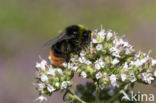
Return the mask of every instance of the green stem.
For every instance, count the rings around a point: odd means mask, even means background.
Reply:
[[[99,98],[100,92],[98,84],[96,86],[96,103],[100,103]]]
[[[107,103],[112,103],[112,101],[116,99],[121,93],[121,91],[124,90],[124,91],[128,89],[128,86],[130,86],[130,83],[129,83],[125,85],[123,89],[119,91],[117,91],[119,92],[115,94],[117,95],[115,95],[106,102]]]
[[[112,101],[116,99],[120,94],[120,90],[119,92],[107,101],[106,103],[112,103]]]
[[[74,99],[80,102],[81,103],[87,103],[80,98],[74,93],[72,93],[69,89],[69,95],[68,93],[69,97],[73,98],[74,101]]]

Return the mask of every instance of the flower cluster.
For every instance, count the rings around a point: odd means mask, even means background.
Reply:
[[[68,69],[62,70],[62,68],[53,68],[51,63],[47,63],[47,61],[41,58],[40,57],[41,61],[36,63],[37,77],[37,83],[34,83],[34,84],[37,88],[38,92],[39,90],[39,94],[40,96],[35,100],[39,100],[40,102],[45,101],[47,101],[47,97],[45,96],[49,95],[53,95],[51,94],[56,91],[65,89],[71,86],[72,82],[71,80],[73,76],[73,72]]]
[[[71,64],[74,68],[78,68],[76,70],[83,78],[87,78],[91,79],[100,83],[100,87],[104,87],[105,85],[109,83],[113,86],[119,86],[120,83],[117,82],[134,82],[138,80],[140,80],[146,83],[151,84],[151,81],[154,80],[155,75],[156,71],[156,60],[152,59],[149,55],[151,53],[146,54],[141,52],[136,52],[133,47],[133,46],[128,43],[129,42],[122,40],[124,39],[120,37],[115,33],[110,32],[112,31],[101,30],[99,31],[95,30],[97,31],[93,31],[92,38],[92,40],[89,47],[82,51],[81,52],[79,57],[74,55],[73,54],[73,58],[71,58]]]
[[[106,87],[104,86],[109,85],[113,87],[119,87],[121,83],[126,83],[138,81],[144,82],[151,85],[152,79],[153,81],[156,76],[156,60],[155,60],[149,56],[150,52],[146,54],[140,51],[138,52],[135,51],[132,45],[131,45],[121,37],[120,37],[115,33],[109,30],[105,30],[101,29],[102,30],[96,30],[92,32],[92,38],[90,43],[91,44],[79,53],[81,54],[72,54],[71,57],[70,61],[67,63],[63,63],[64,69],[57,68],[53,68],[51,63],[48,64],[46,61],[42,59],[41,62],[36,64],[37,71],[38,75],[37,78],[38,80],[37,85],[41,96],[46,95],[50,95],[55,91],[68,88],[71,84],[72,78],[74,74],[74,72],[78,73],[82,78],[87,78],[93,80],[95,84],[99,84],[98,85],[101,89]],[[42,98],[40,99],[47,100]]]

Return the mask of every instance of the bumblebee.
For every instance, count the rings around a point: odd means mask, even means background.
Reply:
[[[66,27],[64,31],[62,32],[61,32],[59,36],[47,42],[44,46],[48,46],[51,45],[51,47],[50,54],[52,63],[54,67],[63,67],[61,63],[68,62],[70,58],[70,54],[73,53],[77,54],[85,47],[90,43],[91,39],[91,31],[84,27],[85,26],[79,25],[72,25],[67,27]]]

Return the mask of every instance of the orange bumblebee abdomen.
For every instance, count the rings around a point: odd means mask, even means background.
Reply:
[[[62,67],[62,63],[66,62],[65,61],[65,58],[55,56],[55,55],[52,50],[50,50],[50,54],[51,58],[53,64],[58,67]]]

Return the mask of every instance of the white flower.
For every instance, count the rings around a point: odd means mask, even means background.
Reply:
[[[39,83],[38,85],[40,89],[44,89],[45,88],[45,84],[43,83]]]
[[[112,62],[113,66],[114,65],[118,63],[119,63],[119,61],[116,57]]]
[[[138,60],[134,62],[134,65],[137,67],[142,65],[144,63],[140,60]]]
[[[125,55],[126,53],[127,55],[131,53],[130,49],[126,49]]]
[[[81,63],[83,63],[87,60],[83,57],[79,57],[80,64]]]
[[[67,66],[68,69],[72,69],[73,65],[72,63],[68,63]]]
[[[147,63],[146,62],[148,59],[148,57],[145,58],[141,60],[140,59],[141,64]]]
[[[55,69],[50,68],[48,72],[47,73],[47,74],[55,76]]]
[[[104,68],[105,64],[103,60],[101,58],[97,60],[96,60],[94,64],[95,64],[95,69],[100,70],[102,68]]]
[[[142,73],[142,75],[143,79],[142,77],[143,81],[144,81],[149,84],[151,84],[151,81],[155,79],[153,78],[151,73]]]
[[[69,66],[68,65],[65,61],[62,65],[65,67]]]
[[[131,82],[135,82],[136,81],[136,77],[135,77],[134,73],[130,73],[129,77],[128,78]]]
[[[80,56],[82,56],[82,57],[86,55],[86,53],[84,52],[80,52]]]
[[[156,71],[154,71],[154,75],[156,78]]]
[[[58,68],[56,69],[59,74],[63,74],[62,69]]]
[[[36,63],[36,68],[40,68],[41,69],[44,71],[45,71],[47,63],[45,60],[42,60],[41,63]]]
[[[48,77],[44,74],[42,74],[41,77],[41,81],[43,82],[48,81]]]
[[[104,40],[106,33],[102,31],[98,32],[98,35]]]
[[[47,97],[46,97],[42,95],[41,95],[36,99],[34,100],[35,102],[38,101],[41,103],[45,102],[46,100],[47,102]]]
[[[116,79],[117,79],[115,75],[113,73],[110,77],[110,79],[112,86],[117,86]]]
[[[47,89],[50,93],[56,90],[55,89],[53,86],[52,86],[48,84]]]
[[[51,56],[48,56],[48,59],[51,60]]]
[[[130,64],[130,66],[134,66],[135,65],[135,61],[131,61]]]
[[[72,70],[76,71],[78,67],[79,66],[75,66],[71,68],[73,69]]]
[[[128,69],[128,65],[127,62],[126,62],[123,67],[124,69]]]
[[[152,60],[152,65],[155,65],[156,64],[156,60]]]
[[[84,72],[81,72],[81,76],[84,78],[88,77],[87,76],[86,72],[82,71]]]
[[[92,41],[92,43],[97,43],[98,41],[97,40],[93,38]]]
[[[63,81],[61,84],[61,89],[66,89],[67,87],[68,86],[66,81]]]
[[[96,47],[96,48],[98,51],[102,50],[103,47],[102,44],[98,44]]]
[[[57,87],[61,86],[60,85],[58,81],[55,85]]]
[[[107,38],[110,38],[114,35],[110,32],[107,33]]]
[[[41,64],[37,62],[35,67],[38,68],[42,67],[41,66]]]
[[[92,64],[92,62],[88,60],[84,63],[86,63],[88,65]]]
[[[102,78],[102,73],[100,72],[99,71],[96,75],[96,79],[98,79]]]
[[[124,81],[126,80],[127,76],[126,74],[121,74],[121,80]]]
[[[105,65],[103,59],[102,61],[100,58],[99,63],[102,69],[103,68],[104,68]]]
[[[99,63],[95,63],[95,69],[100,70],[101,68],[100,64]]]
[[[120,56],[118,51],[114,52],[111,54],[116,57],[120,58],[122,56]]]

